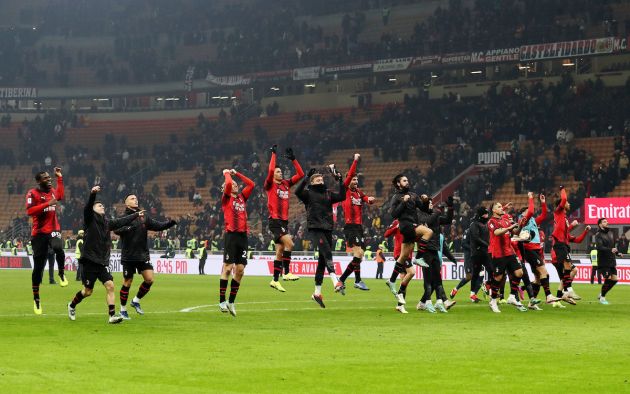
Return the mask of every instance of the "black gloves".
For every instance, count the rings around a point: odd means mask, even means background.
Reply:
[[[309,178],[316,173],[317,173],[317,170],[314,168],[310,168],[307,174],[307,175]]]
[[[286,148],[285,153],[285,157],[291,161],[294,161],[296,158],[292,148]]]
[[[277,144],[275,144],[270,148],[270,152],[273,154],[275,154],[277,151]]]
[[[328,167],[330,171],[336,180],[340,180],[342,177],[341,173],[338,171],[337,170],[334,164],[333,164]]]

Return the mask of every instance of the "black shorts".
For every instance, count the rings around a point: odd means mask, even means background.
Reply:
[[[400,232],[403,236],[403,243],[409,244],[410,243],[414,243],[416,240],[416,234],[415,230],[418,225],[414,223],[406,222],[401,222],[399,225],[399,230]]]
[[[597,270],[600,275],[606,279],[609,279],[612,275],[616,276],[617,274],[617,268],[615,267],[598,267]]]
[[[363,249],[365,249],[364,237],[363,233],[363,229],[362,225],[356,224],[346,224],[344,228],[344,234],[346,242],[347,247],[351,248],[357,246]]]
[[[109,270],[109,267],[98,264],[93,263],[88,260],[80,259],[81,269],[81,279],[83,284],[86,288],[93,289],[96,281],[97,280],[104,284],[108,281],[113,281],[113,278]]]
[[[147,261],[144,262],[140,261],[122,261],[121,264],[123,268],[123,277],[126,279],[132,279],[135,273],[142,274],[143,271],[148,270],[155,270],[151,263]]]
[[[31,238],[31,243],[33,251],[33,259],[44,258],[48,255],[49,244],[55,251],[59,250],[63,250],[62,238],[61,237],[61,232],[53,232],[49,234],[42,234],[44,233],[37,234]]]
[[[556,256],[556,260],[558,263],[571,262],[572,260],[570,246],[566,244],[562,243],[556,242],[553,247]]]
[[[489,272],[493,271],[492,259],[491,259],[489,254],[477,251],[477,253],[473,254],[470,259],[471,263],[470,264],[473,269],[472,273],[476,272],[473,270],[478,269],[480,273],[485,268]]]
[[[288,221],[286,220],[276,219],[270,218],[268,227],[273,236],[274,243],[278,244],[280,240],[284,235],[288,234]]]
[[[543,266],[545,265],[544,261],[541,260],[541,257],[539,251],[537,250],[524,249],[523,252],[523,257],[525,262],[529,263],[532,269]]]
[[[238,264],[247,265],[247,260],[248,244],[247,233],[243,232],[225,232],[224,260],[224,263],[229,264]]]
[[[503,275],[506,271],[513,272],[519,269],[523,269],[517,258],[515,254],[511,256],[506,256],[499,258],[493,258],[492,264],[493,268],[493,273],[496,275]]]

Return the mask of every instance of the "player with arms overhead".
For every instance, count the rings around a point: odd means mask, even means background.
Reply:
[[[224,169],[223,173],[225,181],[222,187],[223,191],[221,203],[224,216],[225,235],[224,260],[220,280],[220,312],[229,312],[232,316],[237,317],[234,304],[247,263],[248,240],[247,235],[248,231],[246,203],[254,188],[254,182],[242,174],[234,170]],[[231,281],[229,298],[227,303],[225,294],[227,290],[228,280],[231,272],[233,272],[233,277]],[[239,185],[232,179],[235,175],[246,185],[239,194]]]
[[[357,166],[360,154],[356,153],[352,164],[344,182],[344,186],[346,190],[346,197],[342,204],[345,222],[344,233],[347,246],[352,248],[353,258],[340,278],[340,282],[337,287],[342,286],[345,290],[345,280],[353,271],[355,274],[355,282],[354,287],[361,290],[370,290],[367,286],[361,279],[360,270],[365,248],[362,221],[362,211],[363,203],[372,204],[376,201],[374,197],[369,197],[358,188]]]
[[[34,266],[32,274],[32,290],[34,302],[34,314],[42,315],[39,289],[46,262],[49,246],[54,250],[59,271],[60,285],[65,288],[68,284],[64,271],[65,257],[58,218],[56,212],[57,203],[64,199],[64,186],[61,168],[55,167],[55,175],[57,179],[57,187],[53,189],[50,175],[45,171],[37,173],[35,177],[38,187],[29,190],[26,196],[26,214],[32,218],[31,246],[32,244]]]
[[[304,177],[304,173],[291,148],[286,148],[286,158],[290,160],[293,164],[297,173],[288,180],[283,178],[282,169],[276,165],[277,153],[277,145],[273,145],[270,150],[271,154],[267,177],[264,183],[264,188],[267,194],[267,205],[269,213],[269,229],[273,236],[276,252],[276,257],[274,261],[274,268],[273,279],[270,284],[271,287],[282,292],[286,291],[279,282],[280,275],[283,274],[283,280],[297,280],[300,278],[289,271],[290,266],[291,255],[294,244],[292,238],[288,233],[289,229],[288,225],[289,211],[290,188],[298,182]]]

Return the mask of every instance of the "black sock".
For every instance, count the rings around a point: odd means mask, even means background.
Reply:
[[[71,302],[70,306],[72,307],[70,308],[75,308],[83,299],[84,297],[81,291],[78,291]]]
[[[542,287],[544,291],[546,297],[550,295],[551,295],[549,280],[549,278],[547,277],[540,279],[540,284]]]
[[[225,302],[226,300],[226,296],[225,296],[228,284],[228,280],[226,279],[220,279],[220,302]]]
[[[339,278],[339,279],[341,282],[345,282],[345,281],[350,274],[354,271],[354,258],[347,266],[343,273]]]
[[[39,285],[32,285],[32,291],[34,300],[39,307],[40,298],[39,291]]]
[[[115,305],[111,304],[108,305],[108,310],[109,316],[114,316],[115,312]]]
[[[405,295],[406,293],[407,284],[401,283],[398,293],[398,294],[402,294]]]
[[[361,258],[357,257],[353,257],[352,264],[353,262],[355,278],[355,283],[361,282]]]
[[[236,297],[240,286],[240,283],[233,278],[232,277],[231,284],[231,289],[229,297],[229,303],[234,303]]]
[[[282,261],[278,260],[274,260],[273,265],[274,270],[273,275],[273,280],[277,282],[279,279],[280,275],[282,271]]]
[[[120,303],[122,306],[126,306],[128,299],[129,289],[131,288],[123,285],[120,290],[119,296],[120,298]]]
[[[536,283],[532,283],[531,285],[533,293],[533,297],[537,297],[539,293],[541,286],[540,284]]]
[[[282,258],[282,263],[284,270],[284,275],[286,275],[290,273],[290,264],[292,251],[283,251]]]
[[[403,265],[397,262],[396,262],[395,266],[389,281],[391,282],[389,283],[395,283],[398,277],[403,269]]]
[[[561,290],[557,290],[557,296],[558,298],[562,298],[563,294],[563,291]]]
[[[149,292],[151,287],[153,283],[149,283],[145,281],[140,285],[136,298],[141,299]]]

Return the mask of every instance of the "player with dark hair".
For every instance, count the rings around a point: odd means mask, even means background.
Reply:
[[[410,254],[413,253],[414,244],[417,240],[418,249],[416,259],[421,259],[426,251],[428,243],[433,235],[433,231],[426,226],[419,224],[417,210],[422,204],[420,197],[416,194],[410,191],[410,186],[408,178],[402,174],[398,174],[393,178],[392,183],[396,191],[392,198],[391,207],[391,214],[394,219],[398,219],[399,223],[399,229],[403,237],[403,242],[400,255],[397,261],[405,270],[405,275],[401,281],[401,284],[396,297],[398,302],[396,310],[402,313],[408,313],[405,308],[406,300],[405,302],[406,288],[416,272],[415,271],[411,262]]]
[[[598,297],[599,302],[604,305],[610,304],[606,299],[606,295],[616,284],[618,280],[616,265],[616,257],[623,257],[622,253],[616,248],[613,236],[608,227],[608,220],[605,218],[598,218],[598,231],[595,236],[595,240],[598,257],[597,255],[598,269],[605,280],[602,286],[600,295]]]
[[[552,234],[553,240],[553,248],[558,266],[557,268],[562,267],[562,274],[559,273],[561,281],[561,288],[564,292],[560,294],[560,289],[558,296],[569,303],[574,304],[571,300],[580,300],[581,298],[574,291],[572,287],[573,278],[578,271],[572,262],[570,244],[570,225],[566,215],[570,210],[570,204],[567,199],[567,193],[564,187],[560,185],[560,198],[555,202],[554,217],[554,229]]]
[[[345,290],[345,280],[353,271],[355,275],[355,282],[354,287],[360,290],[370,290],[367,286],[361,279],[361,264],[364,254],[365,245],[362,222],[362,211],[363,203],[373,204],[376,198],[367,196],[358,187],[357,164],[361,154],[355,153],[353,162],[351,166],[344,182],[344,186],[346,190],[346,197],[342,204],[345,222],[344,233],[347,247],[352,248],[353,259],[348,265],[339,279],[340,281],[336,287],[342,286]]]
[[[447,200],[447,205],[445,214],[439,210],[434,209],[432,198],[423,194],[420,198],[421,204],[419,207],[419,222],[425,224],[433,233],[427,244],[426,251],[422,257],[429,267],[423,267],[424,285],[424,293],[417,306],[417,309],[425,309],[430,312],[435,312],[435,309],[445,314],[456,302],[447,299],[443,286],[441,274],[442,261],[441,259],[442,249],[441,226],[451,224],[453,217],[453,197],[449,196]],[[436,293],[437,300],[434,309],[431,299],[433,291]],[[416,255],[416,259],[421,258]]]
[[[334,227],[333,212],[333,204],[344,201],[345,197],[341,174],[335,169],[334,165],[330,165],[329,169],[338,184],[338,191],[334,192],[328,189],[324,182],[324,176],[315,169],[310,169],[306,177],[298,185],[295,194],[305,205],[307,216],[307,227],[313,247],[318,249],[318,263],[315,276],[315,290],[311,297],[321,308],[325,308],[321,291],[325,269],[328,271],[334,287],[338,282],[332,258],[332,232]],[[342,291],[336,288],[336,292]]]
[[[123,284],[120,290],[120,313],[124,320],[130,319],[126,309],[129,292],[135,272],[143,276],[143,281],[138,290],[137,295],[131,300],[131,305],[136,311],[140,315],[144,314],[139,301],[149,292],[154,281],[154,270],[151,264],[149,250],[147,244],[147,235],[148,231],[163,231],[177,224],[175,220],[170,220],[162,222],[154,219],[146,215],[135,219],[132,223],[114,231],[120,237],[121,245],[121,264],[123,268]],[[137,196],[134,194],[130,194],[125,197],[124,202],[126,207],[125,211],[125,215],[130,215],[136,212],[140,211]]]
[[[300,165],[296,159],[292,148],[287,148],[285,157],[292,162],[296,172],[289,180],[283,178],[282,169],[276,165],[277,153],[277,145],[273,145],[270,150],[271,154],[267,177],[264,183],[264,188],[267,194],[267,204],[269,215],[269,229],[273,236],[276,252],[276,257],[274,261],[274,268],[273,279],[270,284],[271,287],[282,292],[286,291],[279,282],[279,278],[282,273],[284,280],[297,280],[300,278],[290,272],[290,264],[292,251],[294,244],[288,228],[290,188],[304,177],[304,173]]]
[[[470,300],[475,303],[481,302],[477,295],[481,286],[483,278],[481,273],[484,268],[491,274],[492,270],[491,265],[491,259],[488,251],[489,235],[487,226],[487,222],[489,218],[489,213],[486,207],[479,207],[469,227],[464,234],[464,245],[468,244],[469,251],[468,262],[466,255],[466,249],[464,249],[464,263],[466,275],[450,293],[450,297],[454,298],[460,288],[462,288],[467,282],[471,281],[471,285]]]
[[[34,302],[34,312],[38,315],[42,314],[39,289],[42,281],[43,273],[46,263],[49,246],[53,249],[55,254],[61,286],[66,287],[68,283],[64,270],[65,258],[61,236],[60,224],[56,214],[57,203],[64,199],[64,186],[61,168],[55,167],[54,171],[57,181],[57,187],[53,189],[50,175],[44,171],[37,173],[35,177],[38,187],[29,190],[26,196],[26,213],[32,220],[31,242],[33,254],[32,290]]]
[[[558,288],[557,297],[561,300],[553,303],[553,307],[560,308],[565,308],[560,301],[575,305],[577,304],[576,300],[570,296],[568,292],[564,291],[562,279],[564,270],[564,265],[558,258],[556,251],[553,247],[555,244],[555,238],[552,238],[552,249],[550,255],[552,264],[561,280]],[[586,226],[582,233],[577,236],[572,235],[570,232],[579,225],[578,221],[574,220],[568,227],[568,241],[571,243],[580,243],[583,241],[590,230],[590,226]],[[574,276],[576,272],[576,269],[572,269],[571,275]]]
[[[102,202],[96,200],[96,195],[101,190],[100,186],[94,186],[91,190],[90,196],[84,209],[84,228],[85,232],[84,245],[80,263],[82,268],[82,277],[83,289],[76,293],[72,301],[68,305],[68,315],[71,321],[76,319],[76,306],[85,298],[90,296],[93,292],[94,285],[97,279],[105,286],[107,292],[106,297],[108,308],[109,318],[108,322],[112,324],[120,323],[124,318],[115,315],[115,291],[113,278],[109,270],[111,243],[111,237],[110,232],[129,224],[137,218],[144,216],[144,211],[137,211],[129,215],[116,219],[108,219],[105,215],[105,208]]]
[[[493,273],[491,284],[491,300],[489,304],[492,311],[496,313],[500,313],[497,303],[499,295],[499,288],[507,270],[510,275],[510,286],[512,295],[518,296],[518,288],[523,273],[523,269],[517,258],[511,243],[511,236],[512,230],[518,227],[518,224],[510,221],[509,216],[505,214],[502,204],[498,202],[494,202],[491,207],[492,216],[489,220],[487,225],[489,232],[490,243],[492,259]],[[517,301],[514,304],[520,312],[529,310]]]
[[[541,214],[534,218],[534,197],[531,191],[528,195],[528,207],[521,210],[521,214],[519,218],[519,224],[522,230],[529,234],[529,240],[526,242],[519,242],[519,246],[523,261],[529,263],[536,280],[530,284],[533,296],[535,300],[542,286],[546,299],[546,303],[551,304],[560,300],[551,294],[548,273],[546,269],[542,248],[539,227],[545,220],[547,216],[547,210],[546,199],[544,195],[540,193],[539,198],[541,209]],[[541,310],[531,299],[528,308],[534,310]]]
[[[228,312],[236,318],[235,301],[247,262],[248,240],[247,235],[248,229],[246,203],[254,188],[254,182],[244,175],[234,170],[223,169],[225,181],[222,187],[222,198],[221,203],[224,216],[225,240],[223,265],[220,280],[220,310],[224,313]],[[227,303],[225,294],[227,290],[228,280],[231,272],[233,272],[233,277],[230,284],[230,294]],[[245,185],[240,193],[239,185],[233,180],[232,176],[238,177]]]

